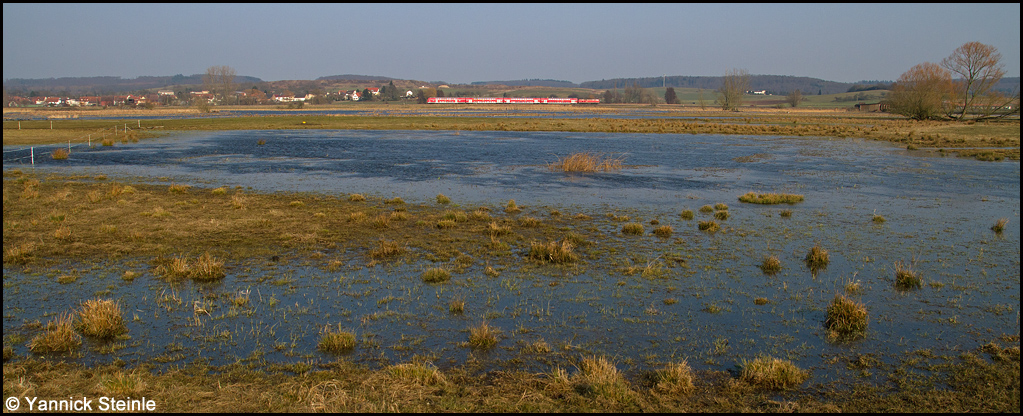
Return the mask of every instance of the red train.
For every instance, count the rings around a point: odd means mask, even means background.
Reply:
[[[522,98],[500,97],[483,97],[479,98],[467,97],[429,97],[426,103],[433,104],[598,104],[600,99],[559,98]]]

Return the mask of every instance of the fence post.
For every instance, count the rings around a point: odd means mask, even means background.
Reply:
[[[31,163],[34,168],[34,147],[30,147],[31,155]]]

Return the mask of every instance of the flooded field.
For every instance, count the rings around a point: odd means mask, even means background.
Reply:
[[[184,133],[139,143],[82,149],[65,160],[38,157],[35,169],[5,160],[4,168],[47,174],[100,176],[126,183],[181,184],[254,193],[299,192],[336,198],[356,193],[384,200],[402,197],[411,217],[426,209],[473,210],[484,206],[494,219],[519,224],[531,217],[559,232],[579,235],[579,261],[564,266],[528,262],[529,238],[512,239],[495,249],[439,255],[423,250],[395,261],[367,261],[365,253],[341,244],[307,254],[280,248],[274,256],[228,261],[224,278],[211,283],[167,280],[155,273],[151,257],[66,263],[52,270],[4,264],[4,339],[17,355],[32,355],[25,344],[58,314],[96,297],[119,300],[129,332],[114,341],[87,340],[79,352],[59,359],[88,363],[181,365],[201,359],[217,365],[242,362],[264,367],[302,368],[338,358],[316,348],[326,327],[353,332],[359,342],[345,357],[377,366],[424,357],[443,368],[480,360],[485,366],[542,372],[589,354],[613,357],[633,375],[686,357],[694,369],[734,370],[742,362],[763,354],[788,359],[811,372],[811,382],[856,379],[885,383],[884,375],[846,364],[860,356],[891,364],[915,353],[923,361],[973,350],[1003,335],[1019,335],[1019,163],[964,160],[864,140],[759,136],[530,132],[268,130]],[[867,331],[854,339],[835,340],[825,331],[826,309],[838,293],[865,304],[870,318]],[[574,152],[593,152],[621,158],[625,166],[621,171],[583,174],[552,172],[547,165]],[[804,201],[789,206],[739,203],[738,197],[750,191],[804,195]],[[472,330],[485,324],[498,330],[494,348],[477,348],[468,343]],[[901,290],[895,283],[896,263],[905,263],[923,279],[919,287]],[[815,244],[830,252],[828,266],[812,273],[803,260]],[[428,284],[421,276],[437,266],[451,272],[448,281]],[[759,268],[766,255],[779,258],[781,270],[772,276]],[[700,231],[697,223],[717,218],[720,232]],[[638,236],[621,232],[628,222],[644,226]],[[410,222],[402,227],[435,230],[436,224]],[[438,193],[451,198],[450,206],[435,208]],[[650,234],[664,224],[673,228],[668,237]],[[990,228],[1003,217],[1009,224],[1000,234]],[[68,269],[76,270],[75,279],[61,279]],[[512,199],[522,211],[504,209]],[[682,211],[693,210],[695,219],[682,218]],[[701,212],[701,206],[728,205]]]

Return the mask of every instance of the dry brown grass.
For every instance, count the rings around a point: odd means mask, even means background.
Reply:
[[[477,326],[471,327],[469,336],[468,345],[477,349],[489,349],[497,345],[499,335],[501,331],[495,327],[491,326],[486,321]]]
[[[670,363],[664,368],[656,372],[657,382],[655,388],[665,393],[675,395],[688,395],[695,389],[694,382],[695,377],[691,368],[686,360],[674,363]]]
[[[752,385],[768,389],[775,390],[785,389],[796,386],[803,383],[810,376],[807,372],[800,369],[791,362],[771,357],[762,356],[750,361],[743,360],[740,379],[746,381]]]
[[[379,240],[378,246],[370,251],[370,257],[377,259],[386,258],[404,254],[406,251],[405,247],[394,241],[383,240]]]
[[[860,336],[866,331],[868,323],[868,316],[866,308],[864,304],[853,301],[840,294],[838,294],[829,305],[827,309],[827,317],[825,323],[827,330],[833,334],[835,338],[842,338],[854,336]]]
[[[68,159],[70,153],[67,149],[63,148],[59,148],[54,150],[51,154],[51,158],[55,160],[64,160]]]
[[[663,225],[658,227],[653,230],[653,234],[658,237],[665,238],[670,238],[674,231],[672,227],[668,225]]]
[[[623,167],[624,156],[616,157],[588,152],[578,152],[570,155],[548,164],[548,169],[557,172],[611,172],[621,170]]]
[[[622,226],[621,233],[628,235],[643,235],[644,231],[643,225],[639,223],[628,223]]]
[[[336,329],[328,326],[321,330],[319,342],[317,348],[322,351],[330,353],[337,354],[348,352],[354,349],[356,345],[356,337],[354,333],[342,330],[340,324]]]
[[[546,243],[532,242],[527,258],[543,263],[550,263],[557,264],[574,262],[578,260],[578,255],[573,253],[574,245],[566,239],[560,241],[554,240]]]
[[[764,274],[772,275],[775,274],[781,270],[781,263],[777,256],[766,256],[763,260],[760,266],[761,269]]]
[[[912,267],[900,261],[895,263],[895,286],[901,290],[907,290],[922,287],[922,280],[917,272],[912,269]]]
[[[71,353],[81,345],[81,336],[75,331],[71,314],[66,313],[58,315],[56,319],[49,322],[44,332],[32,338],[28,346],[31,352],[39,354],[60,353]]]
[[[78,328],[87,336],[105,339],[110,339],[128,331],[124,323],[119,303],[112,300],[91,299],[84,302],[80,307],[77,313],[78,319]]]

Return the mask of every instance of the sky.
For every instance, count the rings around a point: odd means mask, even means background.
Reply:
[[[1001,53],[1006,76],[1020,76],[1020,4],[603,4],[65,4],[3,4],[3,79],[114,76],[125,77],[203,74],[209,66],[228,65],[239,74],[269,81],[307,79],[344,74],[370,75],[433,82],[464,83],[501,80],[552,79],[579,82],[617,78],[672,76],[720,76],[730,69],[744,69],[751,74],[804,76],[833,81],[894,80],[919,62],[939,62],[964,43],[976,41],[993,46]]]

